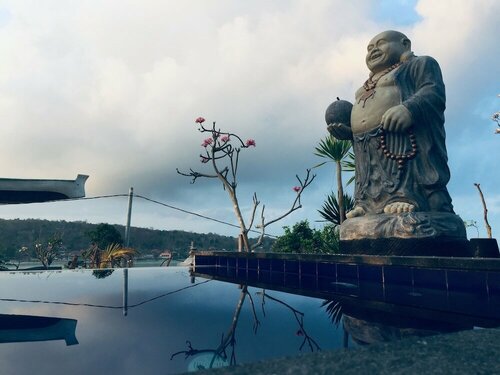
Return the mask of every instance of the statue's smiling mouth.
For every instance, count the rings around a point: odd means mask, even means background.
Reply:
[[[384,54],[380,51],[374,51],[376,52],[372,52],[372,54],[370,56],[370,60],[375,60],[381,57]]]

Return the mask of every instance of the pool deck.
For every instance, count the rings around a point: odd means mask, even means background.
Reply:
[[[421,338],[410,338],[395,342],[377,344],[356,349],[327,351],[230,367],[200,371],[199,374],[212,374],[216,375],[231,374],[235,375],[284,374],[421,374],[489,374],[500,373],[500,329],[481,329]]]

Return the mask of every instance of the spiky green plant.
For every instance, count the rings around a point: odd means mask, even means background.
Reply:
[[[340,210],[339,214],[340,222],[341,224],[345,219],[345,213],[343,201],[344,195],[343,191],[342,174],[343,166],[352,169],[354,163],[350,164],[346,159],[350,152],[352,146],[352,142],[348,140],[339,140],[330,135],[324,138],[315,149],[316,150],[315,155],[329,159],[336,164],[337,189],[338,189],[337,199],[339,203]],[[326,162],[317,165],[320,166],[326,163]]]
[[[336,197],[334,191],[327,196],[321,210],[318,211],[325,221],[329,222],[336,226],[342,223],[339,206],[339,203]],[[342,200],[343,208],[343,212],[347,212],[353,209],[355,203],[353,198],[349,194],[344,194]]]

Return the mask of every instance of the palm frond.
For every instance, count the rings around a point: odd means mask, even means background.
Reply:
[[[335,225],[340,225],[340,219],[339,206],[338,201],[334,192],[331,192],[327,197],[323,205],[321,210],[317,210],[320,214],[326,221],[330,222]],[[354,208],[354,199],[348,194],[343,194],[343,205],[346,213]]]
[[[347,140],[338,140],[331,136],[328,136],[321,140],[317,147],[315,147],[315,155],[335,161],[342,161],[348,154],[352,146],[352,142]]]

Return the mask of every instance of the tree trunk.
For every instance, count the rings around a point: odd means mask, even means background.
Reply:
[[[478,183],[474,183],[474,184],[477,188],[479,192],[483,207],[483,215],[487,232],[488,238],[492,239],[492,229],[490,225],[489,224],[487,215],[488,211],[485,200],[484,196],[480,187],[480,184]]]
[[[341,225],[345,219],[344,197],[342,179],[342,169],[341,162],[342,161],[338,160],[336,162],[337,166],[336,171],[337,169],[337,177],[338,195],[337,199],[339,207],[339,221]]]

